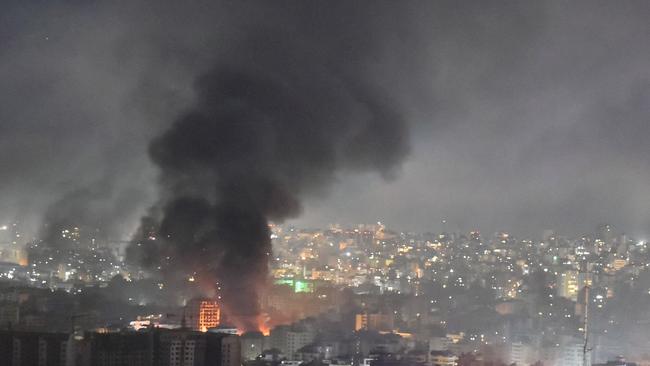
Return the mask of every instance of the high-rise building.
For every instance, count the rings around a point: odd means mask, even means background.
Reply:
[[[180,330],[165,332],[160,332],[157,352],[161,365],[176,366],[202,366],[207,365],[206,360],[206,335],[192,331]]]
[[[314,341],[315,335],[312,330],[299,327],[293,327],[284,325],[286,326],[278,326],[271,330],[270,339],[271,347],[279,349],[284,354],[291,359],[294,359],[298,350]]]
[[[557,279],[557,294],[562,297],[570,299],[576,301],[579,290],[580,292],[579,281],[579,275],[577,271],[569,270],[558,274]]]
[[[559,356],[558,364],[565,366],[584,366],[583,355],[587,357],[586,364],[591,365],[590,355],[588,351],[586,355],[582,352],[584,351],[584,347],[582,343],[576,341],[574,342],[570,342],[564,345],[561,349]]]
[[[429,351],[429,365],[434,366],[454,366],[458,365],[458,357],[449,351]]]
[[[141,332],[128,332],[97,334],[90,334],[87,339],[89,346],[87,349],[88,353],[85,358],[89,365],[98,366],[115,366],[119,365],[126,366],[152,366],[156,364],[158,355],[154,352],[157,341],[157,333],[152,331],[143,331]]]
[[[18,304],[13,302],[7,302],[3,303],[0,303],[0,329],[9,329],[13,326],[18,325],[20,318],[20,308]]]
[[[65,366],[68,358],[67,351],[67,345],[69,337],[67,334],[59,333],[27,332],[11,331],[2,331],[0,334],[0,364],[10,366]]]
[[[241,337],[241,352],[242,360],[253,360],[257,358],[265,349],[265,339],[264,335],[260,332],[246,332]]]
[[[510,362],[519,365],[526,365],[533,364],[536,360],[537,354],[536,356],[535,347],[528,342],[516,341],[510,344]]]
[[[241,354],[241,348],[240,337],[236,335],[220,333],[206,333],[206,351],[205,355],[206,361],[206,366],[218,365],[221,366],[240,366],[242,361]]]
[[[237,366],[241,364],[239,337],[235,335],[197,332],[185,329],[171,329],[152,328],[136,332],[132,331],[113,333],[94,333],[88,335],[89,343],[87,361],[83,366]]]
[[[210,328],[214,328],[220,325],[220,306],[216,300],[208,299],[193,299],[187,304],[185,316],[187,326],[194,330],[205,332]]]
[[[390,314],[383,314],[379,313],[373,314],[364,313],[360,314],[357,314],[355,318],[355,330],[357,331],[361,330],[384,331],[392,331],[394,326],[394,317]]]
[[[443,335],[438,337],[433,337],[429,339],[428,360],[427,359],[428,365],[435,366],[440,366],[457,365],[458,358],[451,352],[449,350],[449,345],[451,344],[451,340]]]
[[[573,270],[567,270],[557,274],[557,295],[577,302],[578,293],[587,286],[591,286],[593,281],[591,274],[586,272],[580,272]]]
[[[429,351],[445,351],[449,350],[449,346],[451,342],[451,340],[445,336],[439,336],[437,337],[433,337],[429,339]]]

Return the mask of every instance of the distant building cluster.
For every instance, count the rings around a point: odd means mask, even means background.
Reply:
[[[334,225],[324,230],[271,225],[273,252],[269,257],[270,275],[260,299],[260,313],[246,320],[248,324],[257,324],[258,331],[238,329],[241,320],[223,310],[219,292],[203,295],[193,273],[180,274],[178,283],[167,283],[125,262],[124,244],[110,242],[97,231],[86,232],[74,227],[61,231],[62,246],[55,250],[37,240],[19,242],[20,226],[0,227],[0,260],[0,360],[12,360],[9,365],[214,365],[282,366],[306,365],[394,366],[400,365],[443,366],[532,365],[537,366],[650,365],[650,255],[647,241],[618,233],[609,225],[598,226],[594,232],[571,238],[547,230],[539,240],[522,239],[504,231],[485,235],[475,231],[464,233],[420,233],[396,232],[379,223],[346,228]]]

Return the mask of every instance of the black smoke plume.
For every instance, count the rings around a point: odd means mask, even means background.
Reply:
[[[150,156],[161,172],[162,195],[152,214],[144,219],[139,236],[131,248],[131,257],[153,269],[160,269],[167,278],[191,275],[209,287],[219,289],[226,313],[240,319],[238,326],[244,329],[255,329],[255,317],[259,312],[258,293],[267,280],[269,255],[272,251],[268,224],[297,216],[301,210],[301,196],[321,192],[343,172],[377,171],[387,177],[408,152],[407,128],[398,111],[369,83],[326,63],[327,57],[318,47],[287,41],[286,35],[267,32],[262,36],[251,38],[224,52],[223,60],[195,80],[196,104],[176,120],[171,127],[150,144]]]

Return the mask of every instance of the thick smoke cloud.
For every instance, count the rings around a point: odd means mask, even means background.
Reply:
[[[197,101],[194,106],[175,121],[171,127],[150,144],[150,154],[155,164],[161,169],[162,195],[159,205],[162,209],[156,239],[139,238],[133,251],[154,266],[165,263],[164,274],[169,268],[175,277],[182,271],[216,287],[218,280],[226,310],[240,319],[252,319],[258,312],[258,291],[266,282],[268,258],[272,251],[268,224],[297,216],[301,210],[301,198],[311,193],[320,192],[344,172],[377,171],[389,177],[409,150],[407,126],[399,112],[378,90],[357,77],[352,78],[331,65],[324,64],[318,48],[288,41],[289,34],[269,32],[249,37],[225,52],[218,64],[196,80]],[[251,330],[255,324],[238,324]]]
[[[591,232],[602,221],[646,241],[650,232],[649,155],[650,55],[650,1],[379,1],[121,1],[5,1],[0,12],[0,224],[21,221],[56,251],[71,243],[58,237],[63,226],[102,227],[107,236],[126,240],[138,225],[138,218],[156,201],[140,225],[130,258],[166,276],[170,285],[192,275],[207,288],[241,296],[226,296],[239,313],[255,314],[255,295],[266,274],[265,254],[269,252],[267,221],[293,220],[300,225],[352,224],[380,220],[399,230],[432,231],[505,230],[537,240],[544,229],[556,229],[560,234],[577,235]],[[377,178],[375,172],[392,178],[406,150],[402,119],[410,121],[411,153],[393,182]],[[392,102],[401,107],[396,118]]]
[[[117,2],[29,2],[9,0],[0,14],[0,133],[0,220],[42,221],[45,211],[55,212],[70,192],[92,191],[96,208],[110,207],[114,196],[134,203],[118,207],[113,226],[119,228],[115,236],[127,238],[156,194],[155,168],[147,155],[147,143],[170,125],[175,115],[193,101],[192,81],[260,27],[285,33],[292,41],[318,50],[319,63],[338,70],[334,73],[360,75],[383,88],[404,107],[406,118],[412,122],[413,152],[396,182],[388,183],[361,174],[333,185],[327,200],[309,196],[298,224],[323,226],[330,222],[351,223],[381,220],[402,230],[439,231],[441,218],[447,218],[447,230],[508,230],[537,239],[544,228],[582,235],[604,220],[631,234],[642,235],[649,231],[647,145],[642,138],[650,133],[647,112],[650,53],[647,45],[649,4],[644,1],[459,2],[455,1],[269,1]],[[70,216],[88,217],[83,199]],[[110,218],[113,208],[97,215]],[[97,182],[110,193],[98,192]]]

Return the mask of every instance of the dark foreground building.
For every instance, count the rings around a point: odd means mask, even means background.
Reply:
[[[239,336],[230,334],[206,333],[182,329],[167,329],[154,328],[141,331],[126,331],[101,333],[89,332],[75,340],[69,334],[7,331],[0,332],[0,366],[237,366],[241,365]]]
[[[125,332],[101,334],[97,333],[90,334],[87,341],[89,357],[85,357],[83,364],[95,366],[234,366],[240,365],[240,354],[239,337],[235,335],[198,332],[189,330],[150,329],[145,331],[135,332]]]
[[[0,365],[7,366],[66,366],[68,361],[67,357],[68,353],[68,345],[69,335],[62,333],[28,332],[20,331],[0,331]]]

